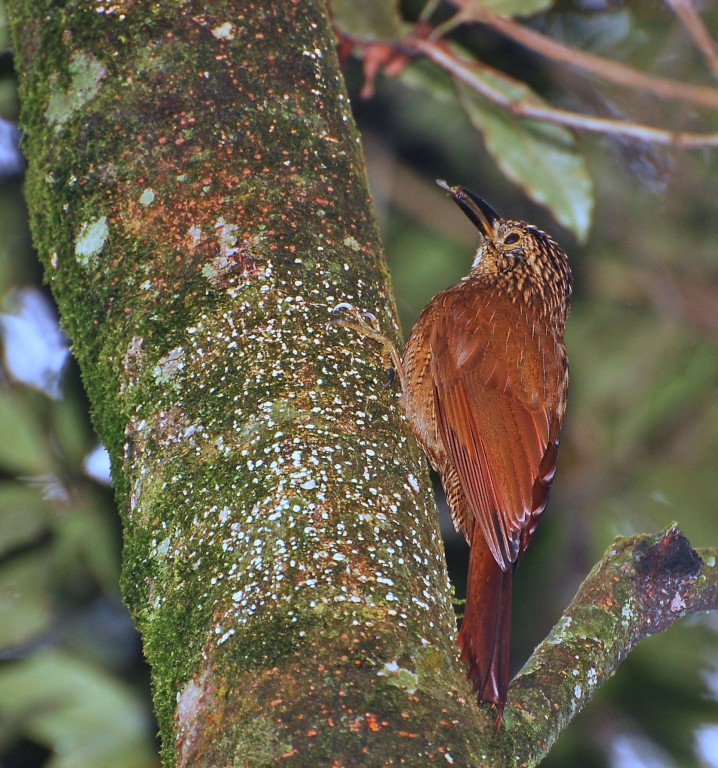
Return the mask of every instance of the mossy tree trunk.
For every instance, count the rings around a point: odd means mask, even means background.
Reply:
[[[81,368],[97,429],[112,455],[114,484],[125,530],[124,595],[139,626],[152,673],[166,766],[299,766],[519,764],[539,759],[563,725],[622,657],[618,646],[605,670],[594,659],[567,677],[563,667],[549,674],[564,642],[576,642],[564,625],[519,681],[501,736],[492,739],[493,714],[475,706],[454,648],[454,621],[441,543],[423,462],[398,415],[395,390],[386,387],[379,348],[326,326],[331,306],[346,301],[376,313],[383,327],[397,333],[389,284],[368,197],[361,150],[338,67],[325,6],[313,0],[274,2],[111,2],[8,0],[29,162],[27,188],[34,238]],[[610,603],[619,618],[632,592]],[[603,631],[587,622],[580,625],[583,639]],[[577,703],[573,691],[585,679],[591,681]],[[679,615],[694,605],[686,594]],[[557,695],[544,695],[553,680]]]
[[[452,645],[453,617],[440,538],[421,459],[399,421],[395,390],[386,387],[379,350],[326,327],[331,306],[346,300],[376,312],[387,329],[396,329],[388,280],[369,199],[359,140],[352,119],[324,6],[317,2],[93,3],[9,2],[29,162],[27,188],[34,238],[81,369],[99,433],[111,453],[115,488],[125,530],[124,595],[139,626],[152,671],[166,765],[352,765],[369,748],[376,764],[403,757],[415,765],[447,762],[441,754],[459,723],[477,718],[453,690],[466,690]]]

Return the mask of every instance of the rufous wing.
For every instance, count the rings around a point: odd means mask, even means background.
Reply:
[[[565,378],[554,342],[519,314],[514,322],[501,322],[504,336],[496,337],[488,306],[474,303],[474,312],[467,316],[465,306],[458,318],[448,307],[431,332],[432,372],[438,428],[447,452],[455,468],[470,510],[499,566],[505,571],[511,567],[527,544],[536,522],[546,503],[558,456],[558,432],[562,415],[555,405],[560,399],[557,392]]]

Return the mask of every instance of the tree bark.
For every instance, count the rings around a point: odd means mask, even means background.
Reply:
[[[380,351],[326,327],[331,306],[346,300],[375,312],[386,329],[397,329],[386,269],[367,192],[363,161],[323,4],[315,2],[230,3],[116,4],[27,2],[9,3],[29,162],[27,190],[35,242],[80,366],[98,431],[111,455],[117,500],[124,522],[124,596],[140,628],[152,675],[166,765],[352,764],[370,747],[375,762],[412,757],[414,765],[434,763],[454,724],[477,719],[454,692],[465,688],[452,643],[454,621],[441,543],[422,460],[402,426],[395,406],[396,391],[386,387]]]
[[[454,617],[442,548],[424,463],[398,414],[396,390],[386,386],[379,348],[326,325],[331,307],[344,300],[376,314],[382,326],[396,336],[396,315],[367,190],[363,161],[323,3],[310,1],[250,2],[96,3],[8,0],[29,163],[27,189],[34,239],[82,372],[98,431],[110,453],[125,537],[123,586],[151,667],[166,766],[532,765],[620,659],[628,641],[606,655],[579,623],[563,622],[513,685],[503,733],[492,739],[493,713],[476,707],[454,647]],[[578,676],[566,673],[566,650],[586,655]],[[697,566],[683,578],[692,589],[716,570]],[[630,598],[644,587],[623,579]],[[607,617],[620,602],[600,604]]]

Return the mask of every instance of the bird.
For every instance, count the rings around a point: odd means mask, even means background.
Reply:
[[[564,338],[572,291],[572,274],[566,254],[548,234],[527,222],[503,218],[475,192],[436,180],[479,231],[480,239],[469,274],[431,299],[412,328],[401,354],[380,328],[375,316],[345,303],[335,306],[335,319],[329,322],[356,330],[381,344],[401,384],[399,402],[413,435],[441,480],[454,523],[470,545],[465,609],[457,640],[478,704],[490,703],[497,710],[494,733],[500,729],[508,697],[511,636],[512,581],[546,507],[556,470],[561,429],[568,391],[568,360]]]

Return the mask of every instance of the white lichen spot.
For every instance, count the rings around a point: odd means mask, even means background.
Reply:
[[[415,492],[419,492],[420,488],[419,484],[417,480],[414,475],[410,473],[407,478],[407,480],[410,486]]]
[[[444,758],[449,764],[453,764],[454,763],[454,759],[452,755],[448,752],[444,752]]]
[[[189,748],[200,735],[198,720],[196,713],[204,708],[211,712],[211,704],[214,688],[210,683],[211,679],[211,671],[207,666],[200,674],[189,680],[182,690],[177,693],[177,704],[175,715],[178,730],[184,750]],[[181,762],[187,762],[183,758]]]
[[[410,694],[414,694],[418,686],[418,674],[412,670],[402,667],[395,661],[385,662],[383,667],[376,675],[388,678],[387,682],[391,685],[404,689]]]
[[[686,604],[680,593],[677,592],[674,596],[671,602],[670,607],[671,611],[675,613],[685,610]]]
[[[236,224],[226,223],[224,218],[220,217],[216,222],[214,226],[221,254],[226,257],[231,256],[237,253],[239,249],[236,247],[237,239],[236,233],[239,228]]]
[[[628,605],[624,605],[621,611],[622,618],[622,625],[627,626],[633,618],[634,614],[632,608]]]
[[[345,246],[355,251],[360,251],[361,247],[358,241],[352,236],[347,236],[343,242]]]
[[[156,197],[155,192],[150,187],[144,190],[140,196],[139,201],[142,205],[147,206],[151,205],[154,201]]]
[[[68,68],[70,76],[70,83],[66,90],[55,86],[50,97],[46,110],[46,116],[48,123],[58,129],[98,93],[100,81],[105,77],[107,71],[104,65],[97,59],[83,52],[78,52],[71,55]]]
[[[201,240],[202,236],[202,230],[200,226],[196,225],[193,225],[188,229],[187,233],[191,239],[193,245],[198,245]]]
[[[587,681],[589,685],[593,687],[597,684],[598,678],[596,669],[592,667],[587,672]]]
[[[107,240],[109,234],[109,230],[107,222],[107,217],[103,216],[91,222],[86,222],[80,229],[75,245],[75,254],[78,262],[84,267],[94,266],[97,262],[98,256],[102,250]]]
[[[166,383],[172,380],[185,366],[185,352],[183,348],[179,347],[171,350],[159,360],[153,371],[155,380],[159,384]]]
[[[156,545],[155,550],[157,555],[164,556],[168,554],[171,542],[168,537],[161,542]]]
[[[234,25],[228,21],[211,29],[211,34],[217,39],[233,40],[235,36],[234,33]]]
[[[574,695],[576,699],[581,699],[583,691],[582,692],[582,687],[579,683],[574,686]]]

